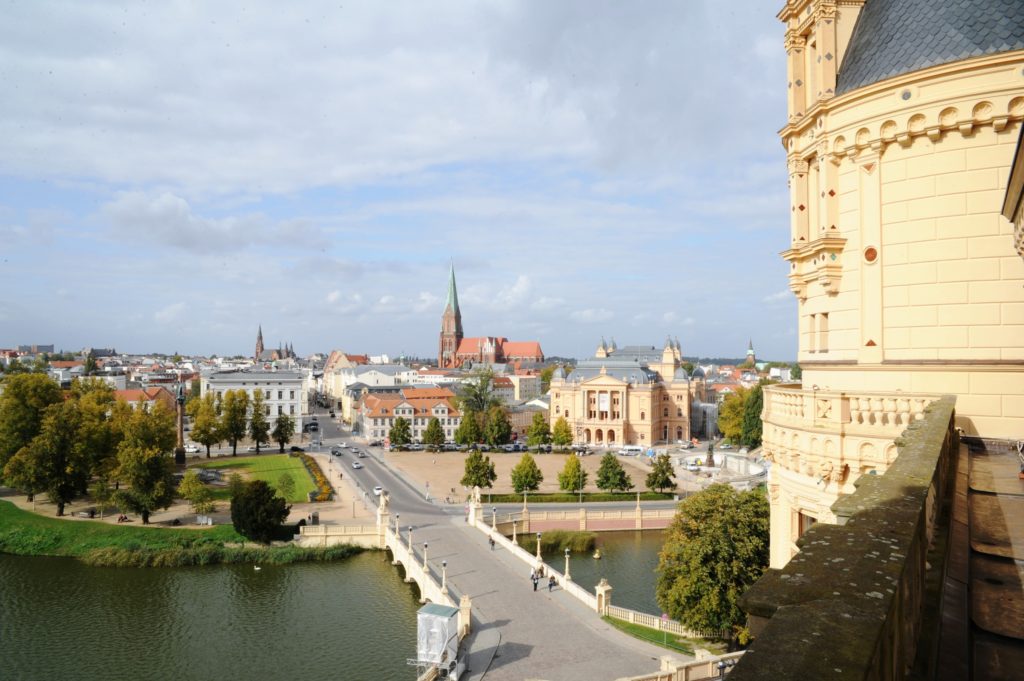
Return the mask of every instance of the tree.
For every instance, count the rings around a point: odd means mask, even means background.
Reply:
[[[26,446],[8,460],[2,472],[5,483],[13,488],[25,493],[29,501],[34,501],[35,494],[42,492],[45,487],[45,479],[38,459],[30,451]]]
[[[118,490],[115,494],[115,502],[119,507],[128,509],[141,515],[143,524],[148,524],[151,513],[160,508],[168,508],[174,500],[175,484],[171,460],[163,452],[156,448],[147,448],[126,442],[122,443],[118,453],[119,465],[115,473],[118,479],[128,484],[130,488]]]
[[[559,486],[562,491],[573,492],[582,491],[587,484],[588,474],[583,468],[579,457],[569,453],[566,459],[563,469],[558,475]]]
[[[49,500],[57,506],[57,516],[63,516],[65,505],[86,492],[90,474],[89,459],[79,442],[78,434],[81,418],[76,401],[68,401],[49,406],[45,413],[40,433],[19,455],[25,452],[34,458]]]
[[[239,473],[230,473],[228,480],[228,485],[229,497],[233,497],[239,493],[245,484],[245,481]]]
[[[0,468],[6,465],[9,459],[30,442],[40,431],[45,410],[51,405],[62,401],[63,397],[59,386],[47,376],[42,374],[22,374],[12,375],[8,372],[0,399]]]
[[[562,448],[569,446],[573,441],[573,433],[566,419],[561,415],[555,423],[552,433],[552,443],[556,446]]]
[[[511,471],[511,479],[514,490],[517,494],[526,491],[536,491],[543,480],[543,476],[532,455],[527,452],[523,454],[519,462]]]
[[[221,435],[213,392],[208,392],[202,398],[190,401],[186,406],[192,419],[191,439],[205,446],[206,450],[206,457],[210,458],[210,448],[221,441]]]
[[[508,443],[511,439],[512,427],[508,417],[503,407],[499,406],[492,406],[488,412],[487,417],[487,423],[484,434],[485,440],[490,446],[495,447]]]
[[[423,443],[436,449],[445,443],[445,435],[438,417],[432,417],[429,421],[426,429],[423,435]]]
[[[211,490],[201,481],[196,470],[192,469],[187,471],[178,486],[178,494],[190,503],[194,513],[199,514],[207,514],[212,512],[215,508]]]
[[[105,478],[99,478],[90,489],[90,495],[100,514],[100,518],[102,519],[106,510],[114,507],[114,491]]]
[[[691,629],[741,629],[747,618],[738,603],[740,595],[766,571],[769,555],[769,506],[764,494],[757,490],[740,493],[726,484],[716,484],[682,501],[668,531],[668,537],[660,555],[656,591],[657,601],[662,610]]]
[[[758,447],[761,443],[763,425],[761,418],[761,414],[763,407],[763,390],[760,383],[751,390],[745,402],[740,437],[740,444],[750,448]]]
[[[98,365],[94,355],[90,352],[86,357],[83,369],[85,376],[91,376],[98,372]]]
[[[221,406],[220,432],[223,438],[229,441],[232,447],[232,456],[237,456],[237,442],[246,435],[247,429],[248,393],[242,389],[225,391]]]
[[[791,372],[790,376],[793,381],[802,381],[802,369],[799,364],[795,363],[791,365]]]
[[[546,444],[551,441],[551,435],[550,428],[544,414],[539,412],[534,414],[531,424],[527,431],[527,442],[529,446],[536,446]]]
[[[87,460],[91,476],[107,477],[117,464],[116,459],[117,448],[123,437],[123,431],[117,423],[120,413],[115,407],[116,401],[113,389],[107,384],[97,379],[80,379],[73,382],[71,390],[72,400],[76,402],[80,418],[77,435],[77,442]]]
[[[256,447],[256,453],[259,454],[261,445],[269,442],[269,437],[270,427],[268,422],[264,400],[263,391],[256,389],[251,402],[252,408],[252,412],[249,422],[249,435],[254,440]]]
[[[479,424],[477,412],[468,411],[463,413],[460,424],[456,430],[454,436],[455,441],[461,445],[473,445],[482,440],[482,433]]]
[[[411,443],[411,433],[410,422],[406,419],[402,417],[397,417],[389,431],[389,440],[392,447],[404,446]]]
[[[294,495],[296,483],[293,477],[290,473],[286,472],[279,476],[276,487],[279,494],[286,501]]]
[[[289,415],[283,414],[277,417],[272,435],[272,439],[279,444],[281,453],[285,452],[285,447],[291,440],[294,435],[295,429],[295,421]]]
[[[648,489],[663,492],[665,488],[669,487],[674,488],[676,483],[673,477],[674,471],[671,464],[671,460],[669,454],[660,454],[655,460],[651,472],[647,475],[645,484]]]
[[[541,388],[541,394],[546,394],[549,390],[551,381],[553,374],[558,367],[558,365],[553,365],[546,367],[540,372]]]
[[[290,508],[284,499],[276,495],[274,490],[263,480],[254,480],[244,484],[231,499],[231,516],[234,527],[237,532],[254,541],[269,543],[274,537],[279,527],[288,516]]]
[[[477,450],[472,450],[465,461],[464,475],[460,481],[460,484],[466,487],[472,487],[491,488],[497,477],[494,464],[489,457],[484,455]]]
[[[621,464],[613,453],[609,452],[602,457],[597,475],[597,479],[596,483],[598,488],[606,491],[613,492],[620,490],[628,491],[634,486],[630,477],[625,471]]]
[[[501,401],[493,395],[493,371],[489,368],[475,371],[472,375],[462,386],[459,400],[463,411],[470,411],[483,414],[488,412],[491,407],[499,405]]]
[[[746,401],[750,391],[746,388],[738,387],[735,392],[725,397],[720,406],[718,421],[718,429],[727,439],[734,443],[739,443],[741,438],[743,419]]]

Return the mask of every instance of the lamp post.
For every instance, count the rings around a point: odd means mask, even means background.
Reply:
[[[512,540],[513,544],[518,544],[517,540],[516,529],[516,525],[517,521],[514,519],[512,520],[513,528],[513,533]]]
[[[448,593],[446,581],[446,573],[447,561],[442,561],[442,579],[441,590],[442,594],[447,595]]]
[[[564,575],[566,581],[571,581],[570,568],[570,550],[567,546],[564,551],[565,561],[565,570]]]
[[[411,553],[412,551],[412,537],[413,527],[409,525],[408,530],[408,548]]]
[[[427,565],[428,543],[424,541],[423,546],[423,562],[422,566],[424,571],[427,572]]]
[[[538,561],[541,561],[541,539],[542,533],[537,531],[536,536],[537,543],[536,550],[536,557]]]
[[[396,513],[395,516],[395,533],[400,536],[400,527],[399,523],[400,519],[400,513]]]

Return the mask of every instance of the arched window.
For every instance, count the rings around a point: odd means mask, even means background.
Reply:
[[[645,412],[641,411],[640,414],[640,420],[643,421],[645,420]]]
[[[683,415],[682,409],[681,408],[677,408],[677,417],[682,417]]]
[[[663,411],[663,417],[668,418],[669,414],[669,410],[666,406]]]

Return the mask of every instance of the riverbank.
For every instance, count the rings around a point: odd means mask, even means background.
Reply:
[[[347,545],[307,548],[291,545],[265,546],[248,542],[229,525],[191,529],[121,526],[95,521],[79,520],[74,522],[41,516],[18,508],[8,501],[0,501],[0,552],[18,555],[74,557],[91,566],[116,567],[171,567],[239,563],[282,564],[300,562],[339,560],[359,553],[364,549]]]

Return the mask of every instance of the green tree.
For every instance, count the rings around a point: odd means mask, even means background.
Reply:
[[[799,364],[795,363],[791,365],[791,379],[794,381],[802,381],[802,369]]]
[[[65,505],[86,492],[90,474],[90,462],[78,438],[79,427],[81,420],[77,402],[70,400],[48,407],[45,413],[40,433],[25,450],[37,460],[44,484],[44,488],[50,501],[57,505],[57,516],[63,516]]]
[[[536,491],[543,480],[543,476],[532,455],[527,452],[523,454],[520,460],[513,468],[511,472],[511,479],[514,490],[517,494],[526,491]]]
[[[285,447],[291,440],[294,435],[295,429],[295,421],[289,415],[283,414],[277,417],[272,435],[273,440],[279,444],[281,453],[285,452]]]
[[[90,489],[90,495],[95,505],[99,511],[101,520],[103,518],[105,511],[115,507],[114,500],[114,490],[105,478],[100,478],[95,481]]]
[[[558,475],[559,486],[562,491],[573,492],[581,491],[585,488],[589,475],[583,468],[579,457],[569,454],[566,458],[565,464],[562,470]]]
[[[737,387],[735,392],[725,397],[719,408],[718,427],[719,431],[730,441],[739,444],[741,436],[746,401],[750,391],[743,387]]]
[[[621,464],[613,453],[609,452],[602,457],[597,475],[596,485],[600,489],[612,492],[619,490],[627,491],[633,488],[633,484],[630,476],[626,473]]]
[[[259,454],[261,445],[269,442],[270,427],[266,413],[267,409],[265,405],[263,391],[258,389],[254,393],[251,403],[252,407],[252,412],[249,422],[249,434],[255,443],[256,447],[256,453]]]
[[[487,422],[484,435],[486,441],[490,446],[495,447],[509,443],[511,439],[512,427],[504,408],[500,406],[492,406],[488,412],[487,417]]]
[[[31,369],[16,358],[10,361],[6,366],[5,373],[11,375],[29,373]]]
[[[280,475],[277,481],[277,491],[283,499],[288,500],[294,495],[296,483],[293,477],[290,473],[286,472]]]
[[[225,391],[221,406],[220,431],[223,438],[230,442],[232,449],[232,456],[237,456],[237,441],[245,436],[247,431],[247,417],[249,398],[246,390],[239,389]]]
[[[527,431],[527,442],[529,446],[535,446],[547,444],[551,441],[551,434],[549,425],[543,413],[538,412],[533,415],[531,424]]]
[[[124,433],[115,421],[119,412],[115,408],[115,393],[109,385],[97,379],[79,379],[72,384],[71,395],[77,405],[80,418],[77,435],[78,445],[87,458],[91,476],[107,477],[117,464],[116,459],[117,449]]]
[[[559,448],[563,448],[569,446],[573,441],[573,433],[567,421],[563,416],[559,416],[555,423],[552,433],[552,443]]]
[[[134,408],[126,407],[120,412],[119,423],[115,421],[117,427],[121,428],[122,438],[119,448],[124,445],[148,449],[154,449],[163,454],[168,454],[172,452],[177,442],[175,415],[163,403],[157,403],[152,409],[144,405],[138,405]]]
[[[230,473],[228,480],[228,485],[229,497],[233,497],[239,493],[245,485],[245,481],[239,473]]]
[[[93,376],[98,370],[98,365],[94,355],[90,352],[85,359],[83,370],[85,376]]]
[[[456,430],[454,436],[455,441],[461,445],[474,445],[482,440],[482,431],[479,425],[479,420],[477,412],[467,411],[463,413],[460,424]]]
[[[405,446],[411,443],[411,431],[410,422],[406,419],[402,417],[397,417],[389,431],[389,438],[391,447]]]
[[[221,433],[219,421],[216,411],[215,399],[213,393],[208,391],[206,395],[201,398],[188,402],[186,408],[191,410],[190,415],[192,422],[191,439],[205,446],[207,459],[211,457],[210,448],[221,441]]]
[[[432,417],[429,421],[426,429],[423,435],[423,443],[435,449],[439,448],[445,441],[445,435],[438,417]]]
[[[761,418],[761,414],[763,407],[763,390],[760,383],[751,390],[745,402],[740,437],[740,444],[747,447],[754,448],[761,444],[763,426]]]
[[[1,472],[7,485],[26,494],[28,501],[34,501],[35,495],[42,492],[45,488],[46,482],[40,460],[32,452],[29,447],[25,447],[8,460]]]
[[[674,472],[669,454],[662,454],[656,457],[651,471],[646,478],[646,487],[651,490],[656,490],[662,493],[665,488],[674,488],[676,483],[673,477]]]
[[[141,515],[143,524],[148,524],[151,513],[160,508],[168,508],[174,500],[175,488],[172,462],[165,452],[155,448],[148,448],[126,441],[119,447],[118,458],[119,465],[115,472],[116,477],[128,485],[129,489],[119,489],[115,494],[115,501],[118,506],[132,511]]]
[[[461,485],[471,488],[475,486],[483,488],[491,488],[497,477],[494,464],[489,457],[484,455],[477,450],[473,450],[469,454],[465,461],[464,475],[460,481]]]
[[[269,543],[274,537],[281,525],[288,516],[290,508],[284,499],[276,495],[274,490],[264,480],[254,480],[244,484],[238,492],[231,497],[231,516],[234,527],[237,532],[254,541]]]
[[[3,384],[3,391],[0,395],[0,468],[6,465],[9,459],[30,442],[40,431],[45,410],[51,405],[61,402],[63,397],[59,386],[47,376],[42,374],[20,374],[12,375],[8,374]]]
[[[192,469],[187,471],[178,486],[178,495],[190,503],[194,513],[199,514],[207,514],[213,512],[215,505],[211,491],[200,479],[196,470]]]
[[[746,616],[739,606],[739,598],[746,589],[763,575],[768,566],[769,550],[769,506],[764,494],[756,490],[740,493],[727,484],[716,484],[682,501],[669,528],[666,542],[660,554],[656,589],[657,601],[662,610],[692,629],[731,629],[736,633],[744,626]]]
[[[551,381],[553,374],[558,367],[558,365],[553,365],[546,367],[540,372],[541,388],[541,394],[546,394],[549,390]]]
[[[459,399],[462,410],[485,414],[492,407],[500,404],[500,400],[493,395],[493,371],[490,368],[474,371],[470,378],[462,385]]]

